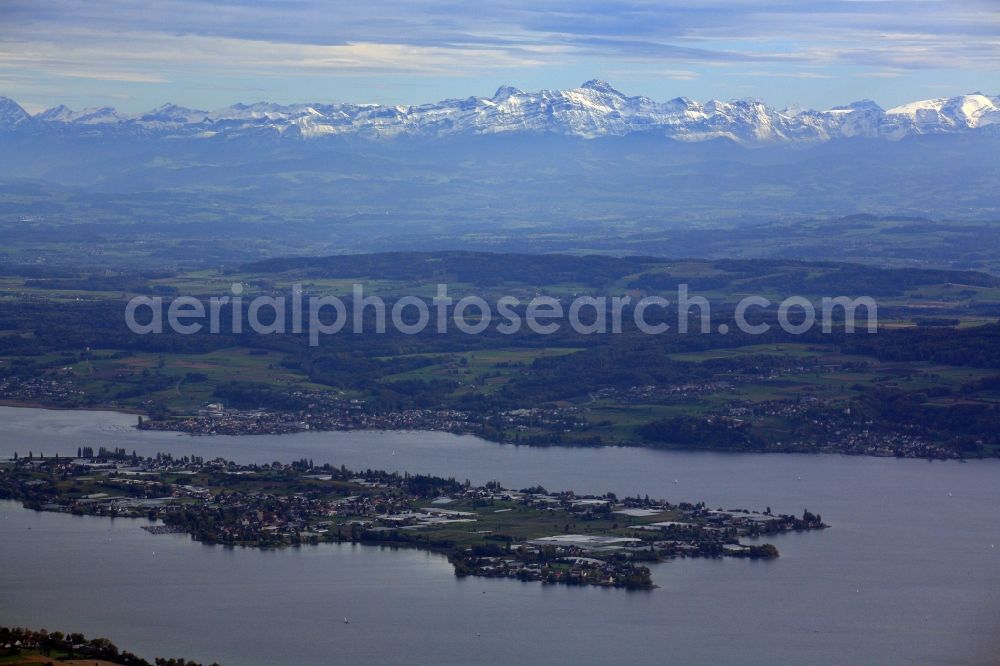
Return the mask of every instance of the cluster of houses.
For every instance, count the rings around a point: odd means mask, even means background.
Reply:
[[[708,509],[702,504],[671,504],[661,500],[551,493],[541,488],[510,490],[494,482],[477,487],[452,480],[368,471],[362,474],[302,460],[289,464],[240,465],[220,459],[206,461],[197,457],[174,458],[167,454],[143,459],[120,450],[94,453],[88,448],[77,457],[20,459],[0,469],[0,496],[20,499],[34,509],[93,515],[144,517],[161,522],[147,526],[150,532],[181,531],[206,542],[255,546],[276,546],[327,541],[384,542],[414,544],[446,552],[459,574],[635,588],[651,587],[649,569],[642,563],[677,557],[773,557],[778,553],[770,546],[740,544],[740,537],[824,527],[819,517],[807,513],[802,518],[743,510]]]
[[[10,377],[0,379],[0,400],[5,400],[32,403],[51,403],[60,404],[81,398],[85,393],[74,384],[72,379],[60,378],[52,376],[41,376],[28,378]]]
[[[779,442],[775,448],[791,451],[829,452],[889,457],[940,458],[956,458],[960,455],[955,451],[934,443],[912,430],[880,427],[873,421],[858,417],[849,407],[838,406],[831,400],[806,395],[797,400],[773,400],[754,403],[744,401],[731,403],[726,407],[724,416],[736,422],[755,422],[770,417],[798,417],[807,419],[812,433],[808,440]]]
[[[183,417],[143,421],[139,427],[150,430],[167,430],[209,435],[214,434],[238,435],[257,434],[277,434],[315,430],[319,431],[373,429],[380,430],[428,430],[461,433],[481,431],[483,424],[522,431],[537,428],[564,430],[581,430],[590,427],[577,407],[530,408],[501,411],[495,414],[476,414],[467,411],[450,409],[423,409],[377,410],[370,408],[363,399],[348,399],[325,393],[293,392],[291,396],[311,401],[307,409],[295,411],[264,409],[232,409],[219,402],[208,403],[191,415]]]
[[[625,404],[638,404],[653,403],[672,399],[730,391],[736,390],[734,384],[728,381],[707,381],[700,382],[677,384],[657,384],[602,388],[592,393],[591,398],[598,400],[611,400]]]

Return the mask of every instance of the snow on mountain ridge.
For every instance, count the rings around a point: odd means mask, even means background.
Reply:
[[[948,98],[923,100],[884,110],[869,99],[820,111],[793,106],[781,112],[753,99],[699,102],[682,96],[662,103],[643,96],[627,96],[605,81],[594,79],[571,89],[528,92],[504,84],[490,97],[469,97],[407,107],[348,103],[279,104],[268,102],[237,104],[210,112],[166,104],[146,112],[125,117],[109,107],[75,112],[61,105],[32,117],[12,100],[0,97],[0,128],[41,131],[56,124],[66,128],[86,125],[89,131],[125,131],[140,135],[206,137],[264,133],[305,139],[333,135],[355,135],[375,139],[409,136],[481,135],[511,133],[549,133],[591,138],[649,132],[685,142],[724,138],[746,145],[775,143],[810,144],[845,137],[899,139],[909,135],[964,132],[1000,122],[1000,99],[977,93]]]
[[[18,126],[31,121],[32,116],[25,111],[22,107],[13,100],[6,97],[0,96],[0,129],[11,128]]]
[[[886,111],[887,116],[896,118],[897,122],[910,124],[933,131],[940,131],[946,127],[973,128],[998,121],[997,116],[1000,106],[996,100],[978,93],[948,98],[943,97],[919,101],[895,107]],[[985,124],[980,122],[986,120]]]

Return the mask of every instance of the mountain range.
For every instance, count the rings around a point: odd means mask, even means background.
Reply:
[[[1000,97],[977,93],[923,100],[884,110],[870,99],[824,110],[775,109],[758,100],[712,101],[701,103],[682,96],[662,103],[644,96],[627,96],[602,80],[591,80],[574,89],[525,92],[510,86],[501,86],[492,97],[471,97],[415,106],[340,103],[283,105],[265,102],[235,105],[209,112],[167,104],[146,112],[128,115],[109,107],[73,110],[61,105],[32,116],[10,98],[0,97],[0,133],[69,135],[83,137],[225,139],[250,136],[299,140],[329,137],[359,137],[378,140],[406,137],[543,134],[588,138],[650,134],[687,143],[724,138],[745,146],[824,143],[835,139],[860,137],[898,141],[909,136],[968,133],[1000,133]]]

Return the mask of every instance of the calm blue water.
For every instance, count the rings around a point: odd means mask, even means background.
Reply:
[[[27,452],[72,454],[80,445],[119,446],[145,454],[166,451],[262,462],[307,457],[320,462],[451,475],[479,483],[493,478],[515,488],[539,483],[550,489],[627,493],[779,511],[817,510],[834,529],[773,539],[783,556],[774,562],[676,560],[653,569],[659,590],[641,593],[455,578],[443,557],[417,552],[335,544],[272,552],[204,546],[181,535],[148,535],[135,522],[28,512],[13,503],[0,503],[0,622],[105,635],[124,647],[148,656],[173,655],[228,664],[329,663],[346,658],[362,663],[684,663],[809,664],[836,663],[999,663],[1000,637],[1000,461],[954,463],[835,456],[729,455],[625,449],[539,449],[497,445],[471,437],[431,433],[317,433],[269,437],[202,437],[134,431],[134,417],[117,414],[0,408],[0,456]]]

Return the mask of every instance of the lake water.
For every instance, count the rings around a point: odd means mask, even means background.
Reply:
[[[42,627],[107,636],[121,646],[147,656],[178,656],[227,664],[418,663],[742,663],[751,664],[900,663],[1000,663],[1000,461],[940,462],[837,456],[721,454],[620,449],[530,448],[498,445],[467,436],[405,432],[313,433],[281,436],[201,437],[133,430],[133,416],[102,412],[69,412],[0,408],[0,457],[19,452],[74,454],[78,445],[121,447],[144,454],[166,451],[262,462],[308,457],[319,463],[452,475],[478,483],[493,479],[515,488],[529,485],[708,502],[713,506],[820,512],[832,530],[773,538],[783,556],[773,562],[682,560],[654,566],[655,591],[644,592],[551,586],[502,580],[456,579],[444,557],[416,551],[333,544],[269,552],[201,545],[182,535],[148,535],[139,522],[30,512],[11,502],[0,503],[0,624]]]

